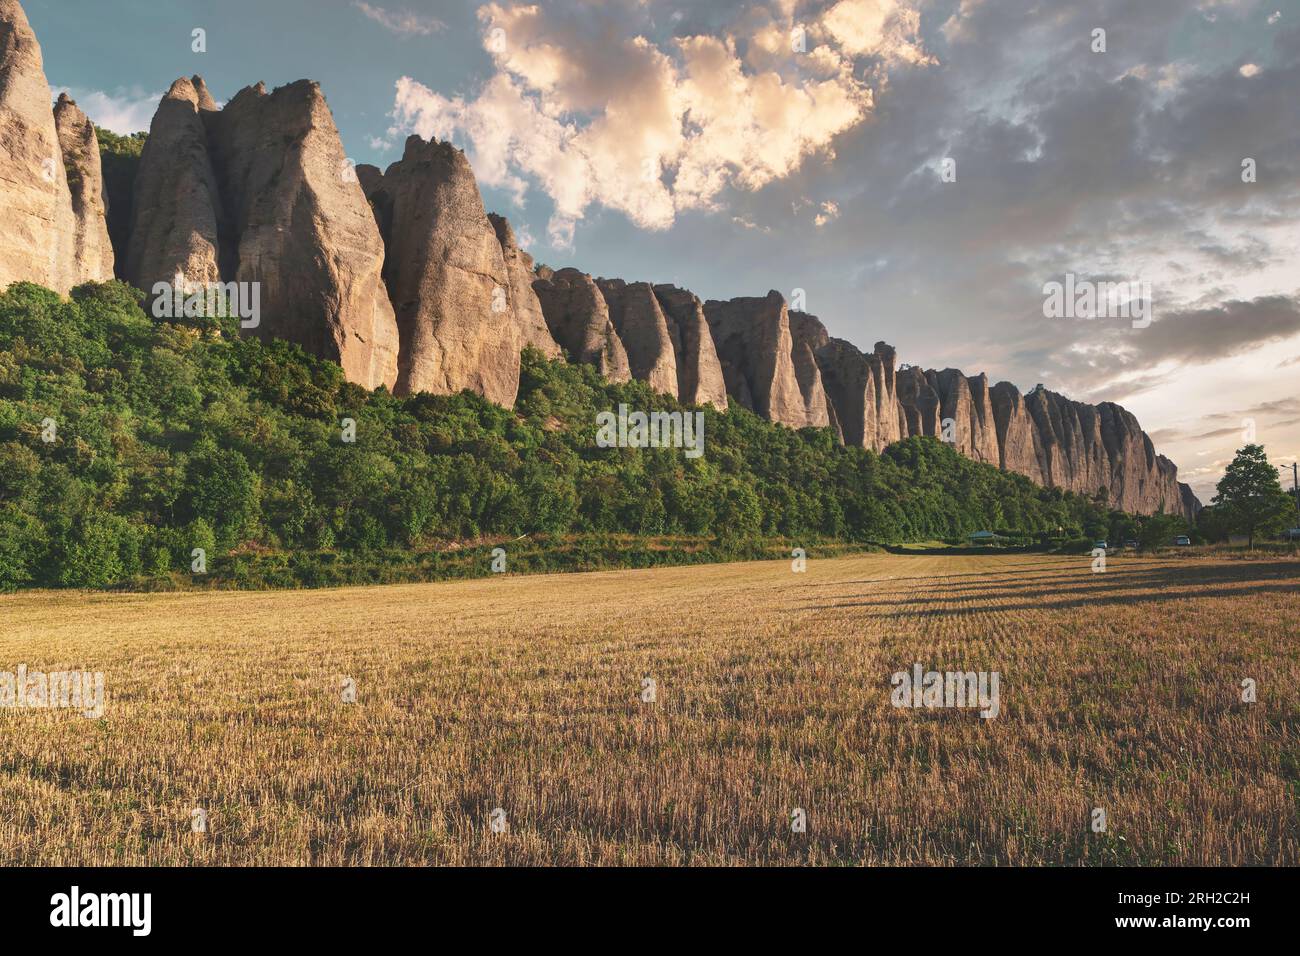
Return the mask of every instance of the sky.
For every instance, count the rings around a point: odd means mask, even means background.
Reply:
[[[177,76],[201,73],[220,102],[259,80],[272,87],[306,77],[320,81],[351,159],[383,167],[399,159],[408,134],[448,139],[468,152],[489,210],[505,214],[537,260],[609,277],[676,283],[707,299],[781,292],[865,351],[880,339],[896,346],[901,363],[987,374],[1028,390],[1038,383],[1082,401],[1117,401],[1132,412],[1205,503],[1236,448],[1255,440],[1289,473],[1300,437],[1300,0],[756,0],[455,3],[403,0],[25,0],[53,88],[68,89],[95,122],[121,133],[147,128],[159,97]],[[1051,282],[1082,289],[1099,282],[1131,283],[1143,318],[1048,307]]]

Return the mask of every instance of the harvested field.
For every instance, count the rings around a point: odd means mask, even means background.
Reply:
[[[871,555],[808,562],[806,574],[773,562],[313,591],[150,594],[31,592],[0,598],[0,671],[103,671],[107,698],[99,719],[64,709],[0,708],[0,865],[229,864],[375,865],[474,864],[1300,864],[1300,560],[1114,558],[1096,575],[1090,557]],[[890,676],[913,668],[999,674],[999,714],[985,720],[972,708],[893,707]],[[1244,679],[1256,681],[1257,702],[1242,702]],[[804,810],[806,832],[792,832],[793,810]],[[195,809],[206,817],[206,833],[191,832]],[[1105,811],[1105,832],[1093,832],[1094,809]]]

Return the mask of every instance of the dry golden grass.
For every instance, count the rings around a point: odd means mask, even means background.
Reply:
[[[876,556],[810,561],[805,575],[780,562],[304,592],[129,595],[36,592],[0,598],[0,668],[103,670],[109,699],[100,721],[63,711],[0,710],[0,864],[1041,864],[1046,863],[1299,864],[1300,561],[1112,559],[1106,574],[1090,573],[1091,558]],[[1000,671],[1002,715],[985,721],[971,711],[894,709],[888,675],[917,661],[931,668]],[[496,835],[488,826],[493,807],[506,810],[509,831]],[[193,808],[208,810],[209,833],[190,832]],[[1259,702],[1241,703],[1240,680],[1258,681]],[[1108,832],[1090,832],[1091,808],[1106,809]],[[791,833],[789,812],[806,809],[808,832]],[[657,703],[641,703],[641,679],[656,679]],[[341,677],[357,681],[357,703],[341,701]]]

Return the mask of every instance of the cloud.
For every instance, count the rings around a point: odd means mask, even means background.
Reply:
[[[865,121],[875,102],[868,75],[880,83],[891,65],[929,63],[916,38],[920,20],[912,8],[897,0],[843,0],[801,24],[812,46],[805,55],[790,52],[790,15],[769,11],[742,18],[734,29],[694,32],[653,42],[610,8],[587,8],[578,12],[490,2],[477,11],[496,71],[472,97],[446,97],[407,75],[397,80],[392,133],[466,139],[471,162],[481,183],[508,191],[521,205],[532,188],[540,188],[555,204],[548,233],[571,241],[574,226],[593,204],[620,211],[639,227],[655,230],[668,228],[684,210],[720,210],[727,190],[755,191],[792,175],[812,156],[833,157],[834,138]]]
[[[368,18],[394,33],[403,36],[428,36],[444,29],[446,24],[433,17],[408,11],[393,12],[360,0],[354,0],[352,5]]]
[[[839,217],[840,211],[838,204],[833,201],[827,200],[820,205],[819,211],[814,220],[816,227],[822,227],[827,223]]]
[[[147,93],[137,87],[127,90],[120,89],[113,93],[99,90],[51,86],[52,99],[56,99],[60,93],[67,93],[96,125],[122,135],[148,130],[164,92]]]
[[[820,27],[834,40],[842,52],[850,56],[867,54],[912,63],[934,63],[933,58],[927,55],[916,40],[919,32],[919,12],[895,0],[841,0],[826,11],[819,22]]]
[[[1281,416],[1292,416],[1300,414],[1300,398],[1289,398],[1280,400],[1259,403],[1247,409],[1240,414],[1247,416],[1274,417]],[[1295,419],[1291,419],[1280,424],[1292,424]]]
[[[1300,334],[1300,297],[1275,295],[1262,297],[1249,301],[1230,301],[1218,306],[1173,314],[1133,334],[1133,361],[1147,366],[1166,361],[1193,364],[1207,363],[1249,351],[1261,346]]]

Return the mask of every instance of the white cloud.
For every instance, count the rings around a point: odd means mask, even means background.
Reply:
[[[434,17],[422,15],[409,11],[394,12],[360,0],[354,0],[353,6],[368,18],[394,33],[403,36],[427,36],[444,29],[446,25]]]
[[[526,224],[521,222],[514,229],[516,242],[520,249],[527,251],[535,245],[535,240],[531,232]]]
[[[726,189],[756,190],[790,175],[811,155],[833,156],[833,138],[863,122],[873,107],[873,90],[859,72],[882,78],[886,65],[931,63],[917,43],[918,14],[899,0],[842,0],[805,24],[816,45],[808,54],[793,54],[784,44],[794,21],[745,19],[745,34],[679,36],[658,46],[628,26],[612,34],[607,23],[532,6],[489,3],[477,11],[497,71],[473,97],[445,97],[408,76],[398,80],[392,134],[467,140],[469,158],[481,183],[509,192],[520,205],[531,187],[537,186],[552,199],[555,210],[547,231],[553,242],[572,244],[574,227],[593,203],[618,210],[644,229],[666,229],[683,210],[720,208]],[[860,71],[859,58],[871,59]]]
[[[1240,67],[1239,72],[1241,76],[1248,78],[1256,76],[1260,71],[1260,67],[1253,63],[1247,63]]]
[[[122,135],[148,130],[164,92],[146,93],[138,88],[119,90],[114,93],[61,86],[51,86],[51,98],[56,100],[60,93],[67,93],[96,125]]]
[[[923,52],[917,40],[919,29],[919,12],[896,0],[841,0],[823,14],[820,25],[836,42],[842,52],[850,56],[871,55],[911,63],[929,63],[934,61]]]
[[[985,0],[961,0],[959,7],[941,26],[940,30],[944,37],[950,44],[970,40],[974,35],[970,28],[970,22],[975,13],[977,8],[983,6]]]
[[[822,227],[827,223],[839,217],[840,211],[838,204],[831,200],[827,200],[820,204],[819,211],[814,220],[815,226]]]

